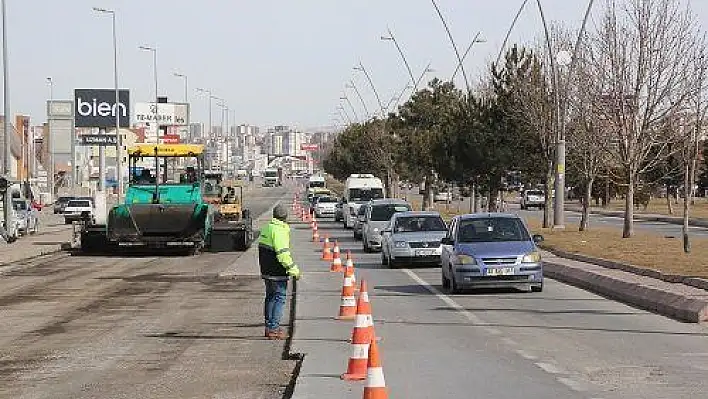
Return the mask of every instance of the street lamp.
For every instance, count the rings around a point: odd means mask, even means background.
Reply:
[[[191,141],[191,131],[190,118],[191,110],[189,105],[188,92],[188,79],[187,75],[174,72],[173,75],[184,80],[184,101],[187,107],[187,112],[186,119],[185,123],[187,127],[187,135],[189,138],[190,143]]]
[[[361,120],[355,110],[351,102],[346,94],[343,94],[340,98],[340,100],[346,101],[350,107],[354,115],[356,120],[359,121]]]
[[[371,88],[375,95],[380,109],[382,114],[382,118],[385,118],[385,110],[380,97],[370,76],[368,72],[360,60],[359,65],[358,65],[353,68],[356,72],[357,71],[363,72]]]
[[[411,83],[415,85],[416,83],[413,73],[407,60],[403,52],[401,47],[392,32],[389,27],[388,32],[388,36],[381,36],[381,40],[386,41],[392,41],[397,49],[400,55],[411,80]]]
[[[153,62],[155,90],[155,103],[154,112],[156,137],[159,143],[159,129],[158,96],[158,85],[157,62],[157,53],[155,47],[143,46],[139,46],[139,49],[145,51],[152,52],[153,56]]]
[[[7,34],[6,1],[2,0],[1,4],[2,20],[2,38],[3,78],[3,92],[4,114],[4,130],[3,134],[4,150],[3,174],[7,179],[11,170],[11,163],[10,132],[12,128],[10,119],[9,92],[9,80],[8,55]],[[7,223],[9,215],[9,207],[6,203],[4,207],[5,220]]]
[[[116,11],[102,8],[93,7],[94,11],[105,14],[110,14],[112,19],[112,26],[114,77],[115,103],[116,110],[115,115],[115,124],[117,144],[116,149],[117,150],[116,157],[117,166],[116,167],[116,177],[118,185],[118,194],[120,203],[124,192],[123,169],[123,149],[122,136],[120,133],[120,111],[119,102],[118,67],[117,39],[116,28]],[[105,151],[102,145],[99,149],[99,168],[100,188],[105,184]],[[76,181],[76,177],[74,171],[76,167],[72,165],[72,181]],[[72,159],[75,163],[75,157],[72,153]]]
[[[453,37],[448,25],[444,17],[435,0],[431,0],[434,7],[442,23],[445,30],[450,41],[454,51],[457,58],[458,63],[462,72],[468,92],[470,92],[471,88],[463,63],[463,58],[461,57],[456,44]]]
[[[450,80],[451,82],[454,81],[458,71],[463,67],[462,63],[466,58],[468,54],[474,45],[474,44],[479,43],[485,43],[486,41],[487,40],[479,37],[481,35],[481,31],[478,31],[477,33],[465,51],[462,57],[462,61],[458,64]]]
[[[213,98],[211,90],[199,88],[196,88],[196,92],[202,94],[206,94],[208,102],[208,130],[207,137],[211,137],[212,131],[212,98]]]
[[[49,175],[47,180],[49,192],[51,197],[51,201],[54,201],[54,190],[55,192],[54,183],[55,185],[54,176],[55,171],[54,158],[54,139],[52,136],[52,118],[50,113],[48,120],[48,132],[47,136],[49,143],[49,162],[47,174]],[[46,79],[49,89],[49,101],[48,110],[51,110],[51,106],[53,102],[53,81],[52,77],[47,77]],[[73,164],[71,168],[74,168]]]
[[[341,104],[336,107],[336,108],[343,120],[346,119],[350,125],[352,124],[352,120],[351,119],[346,111],[346,110]]]
[[[346,84],[345,85],[346,88],[353,88],[358,97],[361,103],[366,114],[367,119],[368,118],[370,114],[367,107],[365,102],[360,92],[352,79],[350,82]]]

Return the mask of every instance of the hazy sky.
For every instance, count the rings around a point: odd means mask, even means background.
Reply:
[[[113,67],[110,16],[94,13],[92,6],[116,9],[118,18],[119,76],[121,87],[130,89],[131,101],[150,101],[154,96],[152,55],[137,48],[143,44],[158,47],[159,94],[181,102],[184,96],[183,81],[173,76],[175,71],[188,75],[193,112],[192,120],[207,121],[207,101],[193,90],[197,87],[207,88],[226,100],[238,122],[260,125],[288,124],[305,128],[330,124],[346,81],[352,78],[364,96],[370,111],[376,109],[376,101],[363,75],[351,69],[360,60],[369,71],[383,101],[387,102],[407,84],[408,75],[393,44],[379,39],[389,26],[398,40],[417,76],[429,61],[438,76],[447,80],[456,66],[455,56],[431,2],[427,0],[47,0],[7,0],[11,104],[12,113],[30,113],[35,124],[46,120],[44,103],[49,94],[46,77],[53,77],[55,98],[73,99],[73,88],[113,88]],[[494,58],[521,0],[437,0],[462,52],[478,30],[488,42],[476,45],[465,64],[471,79],[479,75],[488,61]],[[578,26],[587,3],[583,0],[542,0],[548,20],[562,20],[566,25]],[[535,2],[530,1],[512,37],[512,41],[527,42],[539,34],[541,26]],[[708,26],[708,0],[693,0],[693,6],[704,26]],[[347,90],[360,118],[363,112],[354,92]],[[214,106],[214,122],[218,123],[220,115]],[[598,0],[596,9],[605,2]]]

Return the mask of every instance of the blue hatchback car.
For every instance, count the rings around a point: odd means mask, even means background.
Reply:
[[[539,292],[543,291],[543,264],[536,244],[543,241],[543,237],[539,235],[531,236],[520,216],[512,214],[488,213],[486,214],[473,214],[457,216],[451,221],[448,233],[442,242],[442,286],[453,294],[467,288],[503,288],[507,287],[518,288]]]

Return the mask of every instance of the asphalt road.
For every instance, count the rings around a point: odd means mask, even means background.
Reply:
[[[0,318],[4,327],[0,330],[0,398],[281,398],[290,380],[295,362],[283,359],[284,342],[263,339],[262,310],[263,284],[257,275],[237,275],[231,279],[219,278],[218,273],[236,261],[241,253],[220,253],[195,256],[107,257],[73,256],[62,254],[46,258],[0,276]],[[283,188],[265,189],[253,187],[248,189],[246,203],[256,218],[287,192]]]
[[[542,293],[491,291],[449,296],[441,292],[439,267],[389,270],[381,267],[379,254],[365,254],[349,232],[332,223],[321,223],[320,230],[339,240],[343,250],[353,249],[357,267],[357,278],[368,280],[377,335],[381,337],[384,372],[391,397],[418,398],[605,398],[670,398],[674,399],[706,397],[708,390],[708,326],[684,324],[618,303],[552,280],[547,280]],[[343,382],[336,377],[345,370],[350,349],[346,342],[351,330],[351,323],[337,324],[331,320],[338,307],[337,285],[341,285],[341,275],[330,273],[313,250],[300,250],[295,260],[304,265],[305,274],[299,286],[297,332],[304,338],[294,344],[307,354],[298,382],[301,397],[359,398],[362,385]]]

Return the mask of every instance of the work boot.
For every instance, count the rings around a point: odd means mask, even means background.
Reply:
[[[274,339],[280,340],[284,340],[288,338],[288,334],[287,333],[284,329],[280,328],[276,330],[275,331],[275,337]]]

